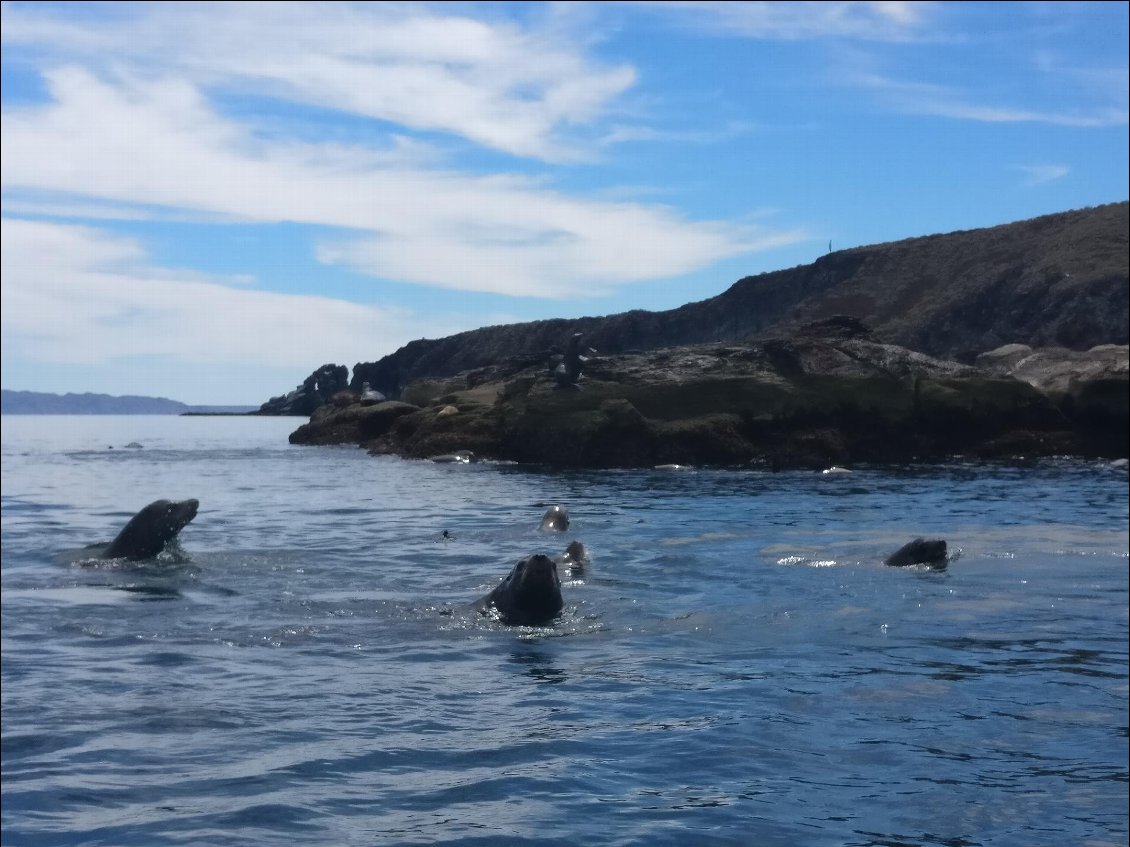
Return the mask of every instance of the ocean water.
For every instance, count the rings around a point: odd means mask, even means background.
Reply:
[[[295,418],[5,417],[2,422],[2,838],[4,845],[1013,845],[1126,845],[1128,837],[1128,472],[1100,462],[1048,461],[1021,468],[969,463],[897,469],[858,468],[850,475],[713,470],[569,472],[491,464],[456,466],[371,457],[356,448],[290,447]],[[548,628],[507,628],[469,608],[529,552],[560,554],[573,538],[588,546],[593,563],[582,578],[565,580],[565,612]],[[167,560],[129,565],[83,561],[82,546],[112,538],[133,513],[152,500],[199,498],[200,512]],[[917,535],[946,537],[953,559],[943,570],[885,568],[881,558]],[[547,505],[567,505],[573,524],[564,535],[538,531]]]

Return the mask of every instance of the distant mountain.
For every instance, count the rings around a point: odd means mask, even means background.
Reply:
[[[1129,203],[1122,202],[993,227],[914,238],[829,253],[811,264],[744,278],[713,298],[660,312],[638,310],[606,316],[548,320],[488,327],[438,339],[417,339],[378,361],[355,365],[349,388],[358,392],[364,383],[393,398],[413,379],[442,377],[514,359],[544,360],[548,348],[563,347],[573,332],[584,332],[584,343],[604,354],[715,342],[741,342],[788,334],[801,325],[845,314],[863,321],[884,341],[938,357],[969,363],[980,353],[1011,343],[1082,350],[1103,343],[1128,343],[1128,257]]]
[[[0,392],[0,414],[81,415],[170,415],[193,414],[243,414],[255,408],[251,406],[195,406],[163,398],[136,396],[116,396],[88,393],[79,394],[69,393],[63,395],[26,391],[14,391],[5,389]]]

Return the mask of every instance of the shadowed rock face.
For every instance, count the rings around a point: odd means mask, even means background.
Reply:
[[[537,554],[521,559],[501,583],[476,605],[485,614],[495,609],[500,620],[507,625],[539,626],[548,623],[558,615],[563,607],[560,583],[555,562],[546,555]]]
[[[327,364],[322,366],[288,394],[271,398],[252,414],[287,416],[285,415],[308,416],[323,406],[334,404],[336,396],[349,389],[349,369],[344,365]],[[363,393],[359,390],[354,393],[360,398]]]
[[[102,558],[147,559],[156,557],[197,514],[199,503],[195,498],[183,501],[159,500],[149,504],[132,518],[102,554]]]

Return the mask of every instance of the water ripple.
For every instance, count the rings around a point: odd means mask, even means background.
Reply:
[[[849,486],[803,472],[550,472],[507,466],[447,467],[367,456],[362,451],[288,448],[286,421],[176,420],[137,434],[109,429],[129,422],[84,422],[80,430],[20,429],[6,418],[3,436],[3,843],[46,845],[374,844],[547,845],[934,845],[1127,843],[1127,510],[1125,478],[1087,463],[1053,462],[1020,469],[974,464],[889,470],[858,468]],[[549,627],[507,628],[470,606],[530,551],[557,555],[576,537],[594,557],[582,578],[565,580],[565,613]],[[160,496],[199,496],[202,511],[181,536],[182,561],[112,565],[63,555],[111,536],[133,510]],[[943,535],[959,553],[944,572],[887,568],[882,557],[916,535]],[[574,523],[561,537],[537,531],[544,504],[568,503]],[[136,438],[144,451],[105,450]]]

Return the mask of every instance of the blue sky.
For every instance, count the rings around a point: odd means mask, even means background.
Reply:
[[[654,3],[2,3],[2,379],[5,389],[165,396],[185,402],[254,405],[293,387],[321,364],[374,361],[411,340],[513,321],[669,308],[715,295],[743,276],[809,263],[829,250],[1004,223],[1128,198],[1128,3],[744,3]]]

